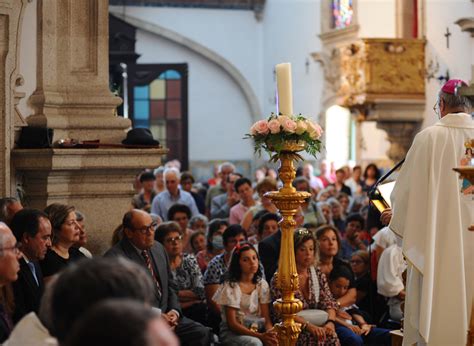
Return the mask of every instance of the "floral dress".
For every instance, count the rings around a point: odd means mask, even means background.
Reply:
[[[330,291],[326,277],[320,270],[318,267],[308,268],[309,291],[309,299],[305,298],[299,290],[295,292],[295,297],[303,302],[303,310],[310,309],[318,309],[323,310],[332,309],[336,310],[339,308]],[[316,339],[317,338],[307,331],[302,331],[297,341],[297,345],[339,346],[340,344],[337,335],[327,336],[325,341],[320,341]],[[272,301],[274,301],[282,296],[281,291],[276,286],[276,277],[277,273],[276,272],[271,281],[271,289]],[[319,282],[314,282],[314,277],[316,277]],[[317,294],[316,290],[319,290],[319,294]]]
[[[177,284],[178,290],[190,290],[194,292],[200,299],[204,299],[204,287],[202,281],[202,275],[198,265],[194,256],[189,254],[184,254],[183,256],[181,265],[174,270],[171,270],[172,275],[174,280]]]

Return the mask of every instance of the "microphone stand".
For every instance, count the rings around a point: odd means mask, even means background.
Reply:
[[[376,315],[376,311],[374,301],[374,295],[378,294],[373,292],[372,281],[372,249],[371,251],[373,239],[370,234],[370,242],[368,247],[369,259],[369,277],[370,281],[369,286],[369,301],[370,313],[373,320],[377,325],[382,321],[377,320],[376,322],[376,317],[381,317]],[[395,171],[405,162],[405,158],[400,161],[385,174],[377,180],[371,189],[368,194],[369,200],[381,199],[380,193],[377,191],[377,187],[383,182]],[[372,205],[374,203],[371,201]]]
[[[373,186],[369,192],[369,198],[372,199],[372,197],[376,197],[377,192],[376,191],[377,187],[383,182],[396,170],[405,162],[405,158],[400,161],[392,168],[385,174],[377,180],[377,181]]]

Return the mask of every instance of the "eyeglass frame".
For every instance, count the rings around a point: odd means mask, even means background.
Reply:
[[[0,248],[0,256],[4,256],[4,252],[7,251],[14,251],[12,252],[16,255],[18,255],[21,253],[20,246],[21,248],[21,243],[19,242],[15,242],[17,243],[13,246]]]
[[[441,113],[440,104],[442,99],[438,97],[437,101],[436,102],[433,107],[433,110],[436,115],[438,118],[439,120],[441,117]]]
[[[132,231],[136,231],[141,233],[142,234],[146,234],[150,229],[150,232],[155,232],[158,225],[158,222],[154,221],[149,225],[145,226],[144,227],[139,229],[135,228],[131,228]]]
[[[182,241],[183,239],[183,235],[178,235],[177,237],[173,237],[164,239],[164,242],[170,244],[174,243],[176,241]]]

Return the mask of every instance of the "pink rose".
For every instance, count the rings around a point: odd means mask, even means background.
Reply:
[[[290,118],[286,116],[279,116],[278,119],[284,131],[290,133],[294,133],[297,127],[297,125],[295,121]]]
[[[273,119],[268,122],[268,127],[270,131],[272,134],[276,134],[280,132],[280,123],[277,119]]]
[[[321,136],[323,132],[323,131],[319,124],[316,123],[310,120],[306,120],[307,130],[309,134],[312,139],[319,139]]]
[[[257,135],[256,127],[254,126],[257,124],[253,124],[250,129],[250,134],[253,136]]]
[[[296,130],[296,134],[301,135],[305,132],[307,131],[307,127],[306,123],[302,120],[298,120],[296,123],[297,125]]]
[[[257,121],[253,126],[257,134],[264,135],[268,134],[269,130],[268,123],[266,120],[259,120],[261,121]]]

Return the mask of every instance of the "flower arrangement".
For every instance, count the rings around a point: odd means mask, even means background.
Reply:
[[[255,153],[261,154],[262,149],[270,154],[277,153],[271,158],[276,160],[284,148],[285,143],[292,142],[304,143],[304,150],[311,155],[315,157],[320,151],[322,145],[320,139],[323,131],[320,125],[313,121],[301,115],[293,116],[285,116],[272,113],[268,119],[258,121],[251,126],[250,133],[243,138],[249,139],[253,139],[255,143]]]

